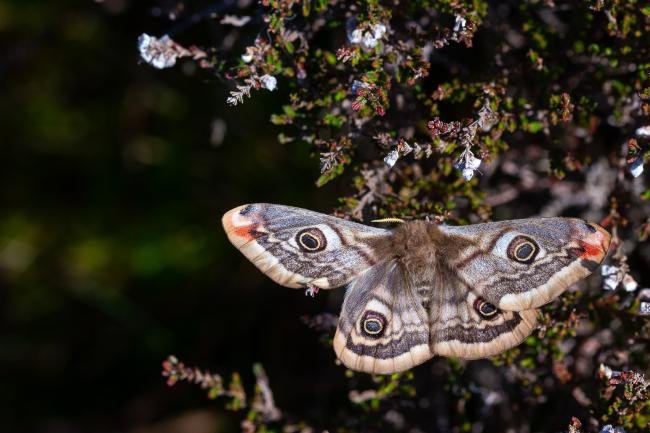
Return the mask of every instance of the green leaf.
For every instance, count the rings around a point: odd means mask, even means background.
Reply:
[[[316,182],[316,186],[319,187],[325,186],[324,185],[342,174],[344,170],[344,164],[338,164],[327,171],[320,176]]]
[[[330,52],[331,51],[328,51],[324,52],[325,59],[330,65],[334,65],[337,63],[337,59],[334,53]]]
[[[344,124],[346,117],[342,115],[336,115],[329,113],[328,113],[323,117],[323,122],[327,125],[337,128],[339,128]]]
[[[283,111],[288,117],[292,119],[296,117],[296,112],[292,106],[288,105],[283,105],[282,110],[283,108]]]

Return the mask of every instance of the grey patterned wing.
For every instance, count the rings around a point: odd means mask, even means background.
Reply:
[[[469,359],[488,357],[502,352],[521,343],[533,330],[537,322],[537,311],[533,309],[521,311],[502,311],[478,296],[459,279],[450,272],[439,276],[437,285],[431,292],[432,296],[429,311],[431,349],[434,354]]]
[[[573,218],[533,218],[456,227],[440,226],[440,230],[448,237],[448,244],[452,246],[466,245],[454,251],[448,250],[444,257],[445,263],[474,293],[503,310],[522,311],[539,307],[551,301],[574,283],[590,274],[605,258],[610,242],[610,234],[598,225]]]
[[[334,340],[334,348],[338,358],[350,369],[371,373],[389,374],[406,370],[431,358],[429,325],[427,312],[422,304],[422,299],[414,288],[399,262],[393,260],[376,265],[359,278],[351,283],[347,291]]]
[[[323,289],[338,287],[348,283],[374,265],[388,254],[391,241],[391,231],[367,226],[319,213],[293,207],[268,204],[249,204],[232,209],[223,216],[222,223],[229,239],[241,252],[263,272],[279,284],[289,287],[298,288],[311,286]]]

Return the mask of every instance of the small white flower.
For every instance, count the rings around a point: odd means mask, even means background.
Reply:
[[[639,127],[635,132],[637,137],[642,138],[650,138],[650,125],[646,125],[648,126]]]
[[[383,37],[387,30],[386,26],[380,23],[373,26],[373,35],[375,39],[379,39]]]
[[[601,268],[601,272],[602,276],[609,276],[609,275],[617,273],[619,269],[618,267],[611,265],[602,265]]]
[[[252,61],[253,57],[253,56],[251,53],[247,52],[243,54],[242,54],[241,58],[245,63],[249,63]]]
[[[457,33],[463,30],[466,26],[466,19],[459,15],[455,15],[455,21],[453,29],[453,32]]]
[[[267,74],[259,78],[262,83],[262,86],[268,90],[271,91],[275,90],[275,89],[277,85],[277,79],[271,75]]]
[[[482,161],[480,158],[475,157],[472,151],[468,149],[463,151],[454,165],[455,168],[461,171],[463,178],[467,181],[471,180],[480,165]]]
[[[650,316],[650,302],[644,301],[640,303],[639,308],[639,314],[647,316]]]
[[[637,177],[641,175],[642,174],[644,170],[643,159],[642,157],[638,157],[628,164],[628,170],[633,177]]]
[[[349,42],[353,44],[359,44],[362,42],[363,36],[363,31],[358,28],[351,32],[351,33],[348,38],[349,38]]]
[[[145,33],[142,33],[138,38],[138,47],[141,52],[152,44],[156,39],[156,38]]]
[[[622,271],[619,267],[610,265],[603,265],[601,268],[601,273],[604,278],[603,283],[603,289],[613,291],[621,284],[626,291],[631,292],[636,291],[638,284],[632,276]]]
[[[397,150],[393,150],[388,153],[384,159],[384,161],[387,166],[392,168],[396,163],[399,158],[399,154]]]
[[[615,290],[618,285],[619,281],[615,275],[614,276],[610,276],[604,279],[603,284],[603,289],[611,291]]]
[[[605,265],[601,265],[601,273],[604,278],[603,283],[603,288],[606,290],[612,291],[616,289],[616,288],[623,279],[620,270],[617,266]]]
[[[369,30],[365,31],[360,28],[355,28],[352,32],[348,34],[348,39],[351,44],[361,45],[365,49],[371,49],[376,47],[379,41],[387,32],[387,28],[385,24],[380,23],[372,26]]]
[[[468,154],[466,158],[466,167],[470,169],[475,170],[479,167],[482,161],[480,158],[476,158],[471,152],[468,152]]]
[[[144,33],[138,37],[138,48],[142,59],[147,63],[158,69],[168,68],[174,66],[178,57],[185,54],[180,50],[178,45],[166,35],[159,39]]]
[[[638,286],[638,284],[632,276],[628,274],[627,274],[623,277],[622,282],[623,288],[628,292],[632,292],[636,290]]]
[[[462,170],[462,174],[463,178],[467,181],[469,181],[473,178],[474,174],[474,169],[469,168],[465,168]]]
[[[373,48],[378,44],[378,40],[374,36],[374,35],[369,32],[365,32],[363,35],[362,45],[366,48],[369,49]]]

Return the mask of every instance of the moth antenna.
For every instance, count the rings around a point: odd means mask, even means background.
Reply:
[[[388,218],[378,219],[370,221],[373,223],[404,223],[405,221],[399,218],[394,217],[390,217]]]

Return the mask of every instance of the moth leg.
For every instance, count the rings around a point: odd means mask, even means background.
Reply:
[[[314,298],[317,293],[319,292],[319,287],[309,284],[306,286],[305,295],[305,296],[309,296],[313,298]]]

